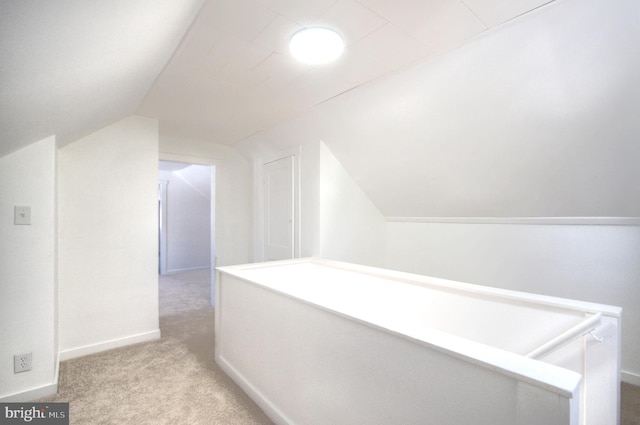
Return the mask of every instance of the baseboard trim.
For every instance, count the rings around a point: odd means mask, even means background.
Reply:
[[[639,374],[631,373],[633,372],[622,371],[621,374],[621,378],[622,382],[628,383],[636,386],[640,386],[640,376]]]
[[[241,373],[227,360],[222,356],[216,356],[216,362],[225,373],[254,401],[272,421],[278,424],[291,425],[295,423],[292,421],[279,409],[258,389]]]
[[[183,272],[201,270],[205,269],[209,269],[212,267],[208,266],[203,266],[199,267],[188,268],[178,269],[169,269],[162,275],[168,275]]]
[[[54,376],[54,382],[43,386],[5,396],[0,396],[0,402],[4,403],[25,402],[30,402],[47,397],[52,397],[56,395],[58,390],[59,376],[60,355],[57,353],[56,358]]]
[[[68,360],[80,357],[130,345],[159,339],[161,337],[161,333],[159,329],[149,332],[133,335],[126,337],[89,345],[85,346],[68,349],[60,352],[60,361]]]
[[[640,225],[640,218],[636,217],[386,217],[384,221],[392,223],[440,223],[463,224],[503,224],[526,225],[590,225],[613,226],[636,226]]]
[[[4,403],[27,402],[31,402],[42,398],[54,396],[57,394],[58,385],[57,381],[54,383],[13,394],[6,396],[0,397],[0,402]]]

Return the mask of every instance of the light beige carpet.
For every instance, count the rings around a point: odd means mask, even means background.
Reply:
[[[79,425],[102,424],[169,424],[174,425],[191,424],[252,425],[273,424],[268,418],[214,363],[213,330],[214,313],[209,301],[209,272],[204,270],[160,277],[160,323],[162,339],[62,362],[60,372],[59,392],[57,397],[46,400],[70,402],[70,423]]]
[[[209,303],[209,274],[207,270],[160,276],[160,324],[163,339],[62,362],[58,397],[46,400],[70,402],[70,423],[79,425],[108,424],[149,425],[153,424],[190,425],[208,424],[241,425],[273,424],[268,418],[214,363],[213,326],[214,315]],[[622,384],[621,425],[640,425],[640,387]]]
[[[622,384],[621,403],[621,425],[640,425],[640,387],[624,383]]]

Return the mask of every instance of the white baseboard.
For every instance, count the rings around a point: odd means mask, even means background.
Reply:
[[[57,393],[58,385],[57,381],[53,383],[18,393],[5,396],[0,398],[0,402],[4,403],[27,402],[31,402],[42,398],[47,397],[55,396]]]
[[[138,343],[159,339],[161,336],[160,329],[152,331],[122,338],[85,346],[68,349],[60,352],[60,361],[68,360],[117,348]]]
[[[188,268],[176,269],[167,269],[165,273],[162,274],[166,275],[173,274],[183,272],[201,270],[205,269],[209,269],[212,267],[208,266],[203,266],[199,267]]]
[[[31,402],[42,398],[55,396],[58,390],[60,357],[58,352],[56,358],[54,376],[54,382],[43,386],[5,396],[0,397],[0,402],[4,403],[25,402]]]
[[[617,225],[626,226],[636,226],[640,225],[640,220],[636,217],[385,217],[385,222],[426,223],[441,223],[464,224],[499,224],[534,225],[605,225],[613,226]]]
[[[640,386],[640,376],[639,374],[631,373],[633,372],[622,371],[621,374],[621,381],[627,383],[637,386]]]
[[[294,423],[287,416],[274,405],[271,401],[228,361],[222,356],[216,356],[215,361],[226,374],[253,400],[274,423],[281,424],[291,425]]]

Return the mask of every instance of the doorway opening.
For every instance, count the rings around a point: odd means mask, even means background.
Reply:
[[[206,275],[209,283],[208,303],[213,305],[213,297],[215,258],[215,166],[161,160],[159,164],[158,205],[158,271],[161,276],[181,274],[201,279]]]

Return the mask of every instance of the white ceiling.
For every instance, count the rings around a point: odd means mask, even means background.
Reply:
[[[140,106],[138,113],[160,119],[163,126],[190,136],[225,144],[234,144],[326,100],[390,73],[409,66],[419,60],[455,46],[467,39],[550,1],[548,0],[226,0],[212,0],[207,2],[177,51]],[[344,54],[335,64],[313,67],[294,62],[288,51],[288,41],[294,32],[306,26],[320,26],[332,28],[341,33],[347,44]]]
[[[171,180],[170,176],[172,175],[182,180],[205,198],[210,200],[211,196],[211,166],[197,165],[192,164],[168,161],[159,161],[159,176],[161,180],[166,179]]]
[[[577,217],[637,216],[640,209],[640,185],[628,183],[640,181],[639,113],[640,109],[640,25],[640,3],[636,0],[560,0],[477,37],[462,46],[327,101],[306,112],[235,144],[234,148],[258,159],[301,145],[310,152],[321,140],[385,217]]]
[[[0,2],[0,156],[51,135],[56,135],[58,143],[65,144],[133,113],[159,118],[163,127],[217,143],[232,144],[335,96],[390,73],[407,67],[421,59],[452,47],[475,35],[540,6],[548,0],[207,0],[160,0],[59,0],[49,2],[22,0]],[[294,62],[287,51],[288,40],[297,29],[313,25],[332,27],[342,34],[348,44],[344,54],[336,63],[322,67],[310,67]]]
[[[52,1],[30,0],[0,1],[0,156],[54,134],[61,145],[70,142],[134,113],[173,53],[201,7],[203,0],[58,0]]]

